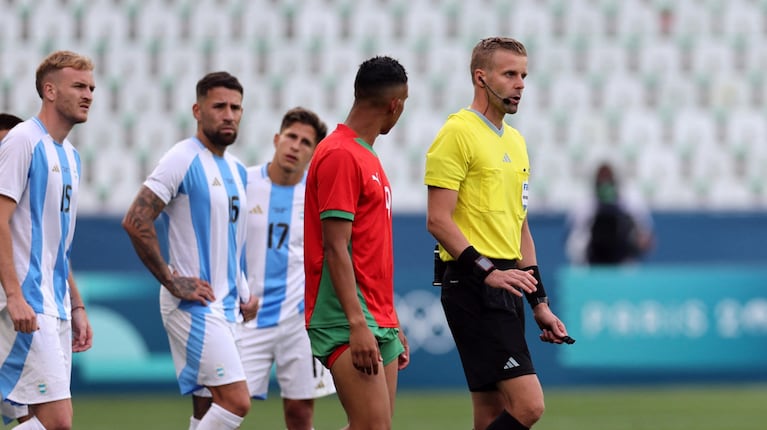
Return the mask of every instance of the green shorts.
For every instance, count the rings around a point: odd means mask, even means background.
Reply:
[[[349,348],[349,338],[350,332],[348,327],[330,327],[326,328],[312,328],[306,329],[311,342],[312,354],[321,361],[323,365],[329,369],[341,353]],[[398,338],[399,328],[380,328],[370,327],[371,331],[378,342],[384,365],[386,365],[397,359],[400,354],[404,352],[404,347]]]

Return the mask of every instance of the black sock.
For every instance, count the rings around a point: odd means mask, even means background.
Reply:
[[[529,430],[529,428],[524,426],[505,410],[485,429],[488,430]]]

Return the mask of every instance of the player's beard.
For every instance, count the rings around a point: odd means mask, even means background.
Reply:
[[[232,134],[223,134],[218,131],[203,129],[204,134],[212,144],[218,147],[224,147],[228,146],[232,144],[236,141],[237,135],[237,131]]]
[[[79,101],[64,100],[66,101],[56,105],[56,110],[60,118],[63,118],[68,124],[73,125],[86,122],[88,117],[88,112],[82,113],[80,109]]]

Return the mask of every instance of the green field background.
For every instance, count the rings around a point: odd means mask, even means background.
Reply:
[[[538,430],[767,430],[767,385],[740,385],[734,386],[555,389],[546,390],[547,409],[543,419],[534,427]],[[75,410],[74,429],[82,430],[187,429],[191,407],[191,399],[177,395],[104,395],[76,395],[73,400]],[[403,391],[398,394],[393,428],[405,430],[418,429],[471,430],[471,409],[468,392]],[[280,399],[274,392],[267,401],[254,401],[253,406],[243,425],[242,429],[284,429]],[[332,396],[316,401],[315,430],[340,429],[345,423],[344,415],[336,397]]]

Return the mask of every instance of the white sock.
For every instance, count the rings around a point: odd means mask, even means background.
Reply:
[[[14,429],[23,430],[46,430],[40,421],[34,416],[28,420],[21,424],[17,425]]]
[[[196,419],[193,415],[192,417],[191,415],[190,420],[189,430],[197,430],[200,422],[200,420]]]
[[[214,402],[210,408],[199,422],[196,430],[236,430],[245,419],[226,410]]]

